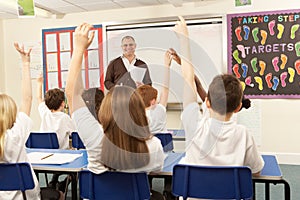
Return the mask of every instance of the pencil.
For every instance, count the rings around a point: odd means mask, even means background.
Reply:
[[[51,154],[50,154],[42,158],[41,159],[41,160],[45,159],[54,155],[53,153]]]

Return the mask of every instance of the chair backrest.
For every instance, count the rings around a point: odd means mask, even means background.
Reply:
[[[26,199],[25,190],[32,189],[33,189],[35,185],[34,182],[30,166],[28,163],[1,163],[0,166],[0,191],[14,191],[18,190],[22,191],[23,195],[23,198]]]
[[[58,149],[59,147],[59,145],[57,135],[55,132],[31,132],[27,141],[26,142],[26,147],[31,148],[37,148],[54,149]]]
[[[174,149],[173,142],[173,138],[171,133],[157,133],[153,136],[155,136],[160,139],[161,143],[163,147],[164,152],[172,151]]]
[[[85,149],[85,147],[77,132],[72,132],[71,136],[72,138],[72,147],[78,149]]]
[[[144,200],[150,199],[150,191],[148,177],[146,173],[134,173],[116,172],[112,172],[108,171],[100,174],[95,174],[87,170],[82,170],[84,171],[79,172],[79,179],[80,197],[89,199],[94,200],[100,200],[104,199],[115,200]]]
[[[202,166],[180,165],[175,165],[173,169],[172,191],[174,195],[183,197],[183,199],[187,199],[187,197],[199,198],[212,199],[251,199],[253,194],[252,181],[252,175],[251,171],[248,167],[242,166]]]

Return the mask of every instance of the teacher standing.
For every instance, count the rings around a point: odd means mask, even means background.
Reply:
[[[152,83],[147,65],[145,62],[137,58],[135,54],[136,44],[134,38],[131,36],[126,36],[122,38],[121,43],[121,47],[124,53],[120,56],[111,61],[107,69],[105,78],[105,82],[104,82],[106,89],[110,90],[113,86],[118,85],[126,85],[135,88],[139,86],[139,85],[146,84],[151,85]],[[142,82],[137,81],[133,80],[131,76],[130,75],[130,71],[134,69],[135,68],[142,68],[146,69]]]

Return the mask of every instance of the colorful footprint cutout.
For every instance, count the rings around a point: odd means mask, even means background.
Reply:
[[[286,65],[288,58],[285,54],[281,54],[281,62],[282,62],[280,66],[280,69],[284,69]]]
[[[236,77],[238,78],[242,77],[241,76],[238,70],[239,70],[239,65],[237,64],[236,63],[233,67],[233,71]]]
[[[282,87],[286,87],[286,81],[285,81],[287,77],[287,72],[283,72],[280,76],[280,79]]]
[[[239,54],[238,50],[234,50],[233,54],[232,54],[234,58],[237,62],[239,64],[243,63],[241,62],[243,61],[239,58]]]
[[[254,87],[254,84],[252,83],[251,76],[248,76],[245,80],[245,84],[251,87]]]
[[[244,63],[242,63],[241,66],[242,70],[243,70],[242,76],[244,79],[247,75],[248,69],[248,65]]]
[[[245,25],[243,27],[244,33],[245,31],[244,40],[248,40],[249,36],[250,30],[249,26]]]
[[[242,90],[244,91],[246,87],[245,83],[242,81],[240,81],[241,87],[242,85]]]
[[[291,32],[290,37],[291,39],[295,39],[296,34],[295,34],[297,30],[298,30],[300,25],[298,24],[294,24],[291,28]]]
[[[251,66],[254,72],[256,73],[258,71],[257,66],[257,57],[255,57],[251,59]]]
[[[236,46],[237,48],[241,53],[242,58],[245,58],[246,57],[244,45],[238,45]]]
[[[265,78],[268,88],[271,88],[273,84],[272,83],[271,81],[272,77],[272,73],[268,73],[265,77]]]
[[[273,36],[275,34],[274,29],[275,24],[275,20],[273,20],[269,22],[268,25],[269,31],[271,36]]]
[[[289,81],[291,83],[294,81],[295,71],[292,67],[288,67]]]
[[[279,60],[279,57],[277,56],[272,59],[272,64],[274,68],[274,69],[277,73],[279,70],[278,64]]]
[[[298,75],[300,75],[300,59],[296,61],[295,61],[294,65],[295,69],[296,70]]]
[[[279,32],[278,31],[277,38],[280,39],[281,39],[284,31],[284,25],[280,24],[277,24],[277,28]]]
[[[238,26],[235,30],[235,34],[238,40],[238,41],[242,41],[241,30],[241,26]]]
[[[296,44],[295,42],[295,49],[297,57],[300,57],[300,42],[299,40]]]
[[[256,82],[257,84],[258,82],[258,89],[262,91],[263,89],[262,78],[257,76],[254,77],[254,78]]]
[[[266,68],[266,63],[263,61],[259,61],[259,65],[261,69],[260,70],[259,74],[262,76],[264,75],[264,72]]]
[[[260,28],[256,27],[252,30],[252,35],[255,42],[259,42],[259,39],[257,35],[258,35],[259,29]]]
[[[273,78],[273,83],[272,90],[276,91],[279,84],[279,78],[275,76]]]
[[[261,45],[264,45],[266,42],[268,34],[267,33],[265,30],[260,30],[261,38],[262,36]]]

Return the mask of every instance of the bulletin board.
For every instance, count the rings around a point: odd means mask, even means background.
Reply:
[[[43,60],[43,64],[44,88],[46,91],[53,88],[65,88],[68,72],[70,65],[71,58],[74,47],[74,32],[76,27],[66,27],[68,28],[42,29]],[[85,89],[96,87],[100,88],[104,91],[103,58],[102,25],[94,25],[95,36],[93,41],[89,47],[84,54],[82,65],[82,77]]]
[[[227,15],[228,57],[228,72],[233,74],[240,79],[244,88],[244,92],[247,97],[254,98],[300,98],[300,30],[299,26],[300,18],[300,10],[284,10],[282,11],[262,12],[231,14]]]

